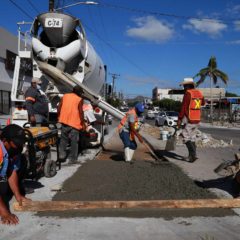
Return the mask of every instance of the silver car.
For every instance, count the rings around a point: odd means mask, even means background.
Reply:
[[[164,125],[169,126],[173,126],[177,125],[178,117],[179,113],[174,111],[167,111],[163,112],[159,112],[157,116],[155,118],[155,125],[158,126],[162,126]]]

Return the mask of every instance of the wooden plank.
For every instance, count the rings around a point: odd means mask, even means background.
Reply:
[[[240,199],[196,199],[194,200],[163,200],[141,201],[39,201],[23,202],[22,206],[15,202],[13,206],[15,211],[32,211],[36,212],[43,211],[55,211],[76,210],[99,209],[122,209],[157,208],[155,209],[162,208],[172,208],[170,209],[176,208],[180,209],[210,208],[240,208]]]

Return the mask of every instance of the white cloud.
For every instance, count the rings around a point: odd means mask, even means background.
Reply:
[[[232,40],[234,41],[230,41],[226,42],[227,44],[236,45],[240,45],[240,40]]]
[[[236,15],[240,13],[240,5],[236,5],[232,7],[227,9],[228,13],[232,15]]]
[[[240,31],[240,20],[236,21],[234,21],[235,30],[238,31]]]
[[[173,27],[165,22],[160,21],[156,18],[153,16],[149,16],[145,17],[137,18],[133,20],[136,24],[138,26],[131,28],[129,28],[126,32],[128,36],[145,40],[158,43],[162,43],[165,42],[173,37],[174,33],[174,31]]]
[[[172,83],[174,86],[173,81],[169,80],[162,80],[155,77],[145,77],[133,76],[127,75],[126,74],[125,79],[129,82],[127,83],[133,86],[143,86],[150,85],[152,88],[156,86],[169,87]]]
[[[221,34],[225,29],[226,31],[227,25],[225,24],[217,21],[211,20],[206,20],[190,19],[189,21],[188,19],[188,24],[184,24],[183,27],[183,29],[187,29],[191,30],[195,33],[205,33],[211,37],[211,38],[215,38],[222,35]]]

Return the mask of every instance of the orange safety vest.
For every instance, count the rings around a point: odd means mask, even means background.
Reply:
[[[194,121],[194,122],[202,120],[201,119],[201,106],[203,101],[203,97],[202,92],[196,89],[191,89],[186,91],[188,92],[186,93],[190,94],[190,103],[188,109],[188,116],[187,116],[190,121]]]
[[[82,100],[82,98],[73,93],[68,93],[63,96],[61,109],[60,111],[59,122],[67,125],[79,130],[83,128],[83,124],[81,121],[79,110],[79,105]]]
[[[133,114],[134,116],[134,128],[137,130],[139,126],[138,122],[138,118],[136,112],[134,108],[133,108],[131,109],[130,109],[122,119],[120,122],[120,124],[118,126],[118,131],[120,132],[121,129],[125,124],[127,120],[129,114]],[[134,132],[133,134],[130,130],[130,139],[132,140],[136,139],[134,137]]]

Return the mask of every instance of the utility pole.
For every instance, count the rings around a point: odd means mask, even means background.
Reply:
[[[115,85],[115,81],[117,78],[118,77],[121,75],[114,73],[110,73],[108,74],[112,76],[112,99],[114,97]]]
[[[49,12],[52,12],[54,10],[55,0],[49,0]]]

